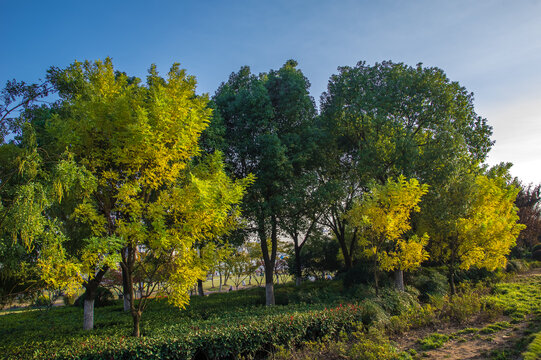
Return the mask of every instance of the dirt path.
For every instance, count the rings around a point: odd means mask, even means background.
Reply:
[[[461,325],[444,324],[410,331],[394,339],[399,349],[406,351],[413,349],[415,359],[426,359],[473,360],[490,359],[507,360],[522,359],[516,345],[521,342],[528,333],[527,329],[535,319],[529,315],[525,320],[515,324],[508,324],[504,328],[489,332],[480,330],[491,324],[500,323],[504,321],[510,322],[509,318],[503,317],[491,321],[481,318],[473,319],[469,323]],[[440,334],[450,336],[450,339],[437,349],[423,350],[418,341],[432,334]],[[536,269],[532,272],[518,275],[517,278],[541,276],[541,269]],[[478,330],[463,334],[457,332],[467,328],[474,328]]]

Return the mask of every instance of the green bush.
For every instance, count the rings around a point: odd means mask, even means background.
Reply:
[[[418,307],[419,303],[417,299],[419,294],[419,292],[415,288],[407,286],[407,291],[399,291],[393,288],[387,288],[381,289],[379,297],[373,301],[376,301],[385,312],[390,315],[399,315],[408,311],[412,307]]]
[[[541,243],[538,243],[534,245],[532,249],[532,253],[533,252],[540,250],[541,250]]]
[[[444,296],[447,292],[448,286],[448,282],[446,276],[442,274],[441,270],[433,268],[421,268],[420,270],[410,276],[410,283],[418,289],[420,293],[419,300],[425,302],[429,301],[430,296]]]
[[[34,299],[33,306],[38,307],[48,307],[52,306],[52,301],[51,297],[43,294],[41,295],[39,295],[35,300]]]
[[[506,269],[507,272],[518,273],[522,273],[528,270],[528,266],[524,261],[517,259],[513,259],[515,260],[510,260],[507,262]]]
[[[388,316],[378,302],[371,300],[365,300],[361,302],[361,312],[360,317],[362,324],[368,327],[369,325],[380,322],[385,322],[388,320]]]
[[[541,261],[541,249],[537,250],[533,252],[532,253],[532,259],[537,261]]]

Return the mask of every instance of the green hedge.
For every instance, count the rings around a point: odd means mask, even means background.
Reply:
[[[269,351],[277,346],[292,346],[305,341],[318,339],[324,336],[354,329],[361,316],[362,307],[354,304],[327,309],[249,317],[242,321],[230,321],[226,318],[220,323],[199,328],[195,326],[186,326],[165,328],[150,337],[139,338],[94,336],[88,337],[80,342],[73,340],[53,340],[45,342],[27,343],[21,346],[4,349],[2,356],[6,359],[100,359],[104,360],[119,359],[191,359],[199,355],[204,358],[223,359]]]

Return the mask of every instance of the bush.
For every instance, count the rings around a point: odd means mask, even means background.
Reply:
[[[472,316],[477,314],[481,311],[483,303],[482,302],[482,297],[476,292],[469,290],[461,294],[450,297],[446,297],[446,301],[444,301],[441,311],[442,317],[449,319],[458,323],[463,323]]]
[[[507,272],[518,273],[522,273],[528,270],[528,266],[524,261],[517,259],[513,259],[515,260],[509,260],[507,263],[506,270]]]
[[[418,289],[420,293],[419,300],[423,302],[428,302],[431,296],[444,296],[447,292],[448,286],[448,282],[446,276],[442,274],[442,272],[437,269],[433,268],[422,268],[415,273],[411,275],[410,283]]]
[[[541,243],[537,243],[537,244],[533,246],[532,251],[533,252],[540,250],[541,250]]]
[[[353,268],[346,272],[339,275],[339,278],[343,278],[343,283],[345,288],[350,288],[355,285],[362,284],[366,285],[368,284],[372,284],[373,280],[373,266],[368,262],[359,262],[353,266]]]
[[[375,299],[375,300],[386,313],[392,315],[399,315],[407,312],[410,308],[415,307],[419,307],[419,304],[417,300],[419,293],[416,289],[408,286],[407,289],[409,291],[399,291],[393,288],[386,288],[382,289],[379,297]]]
[[[541,261],[541,249],[537,250],[532,253],[532,259],[537,261]]]
[[[96,297],[94,303],[94,308],[109,306],[114,304],[114,297],[111,291],[104,287],[98,287],[96,291]],[[74,305],[79,307],[83,307],[86,294],[85,292],[75,300]]]
[[[361,320],[363,325],[368,326],[380,322],[385,322],[388,320],[388,316],[383,309],[377,302],[370,300],[364,300],[361,304],[360,320]]]
[[[52,305],[52,301],[51,297],[47,296],[42,294],[37,297],[33,303],[33,306],[38,307],[51,307]]]

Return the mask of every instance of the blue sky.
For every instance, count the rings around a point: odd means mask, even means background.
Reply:
[[[198,79],[200,92],[214,93],[217,86],[242,65],[250,65],[255,73],[278,68],[288,59],[295,58],[312,84],[312,94],[317,100],[326,87],[328,79],[338,66],[353,65],[361,59],[371,63],[389,60],[414,65],[418,63],[442,68],[452,80],[457,81],[475,94],[476,111],[493,126],[496,143],[489,157],[490,165],[504,160],[513,162],[512,174],[528,182],[541,183],[541,0],[509,1],[339,1],[308,0],[270,1],[85,1],[14,1],[0,0],[0,32],[3,36],[0,64],[0,85],[13,78],[33,82],[43,77],[48,66],[65,67],[75,60],[112,58],[117,69],[143,78],[150,64],[154,63],[165,73],[173,62],[178,62]]]

